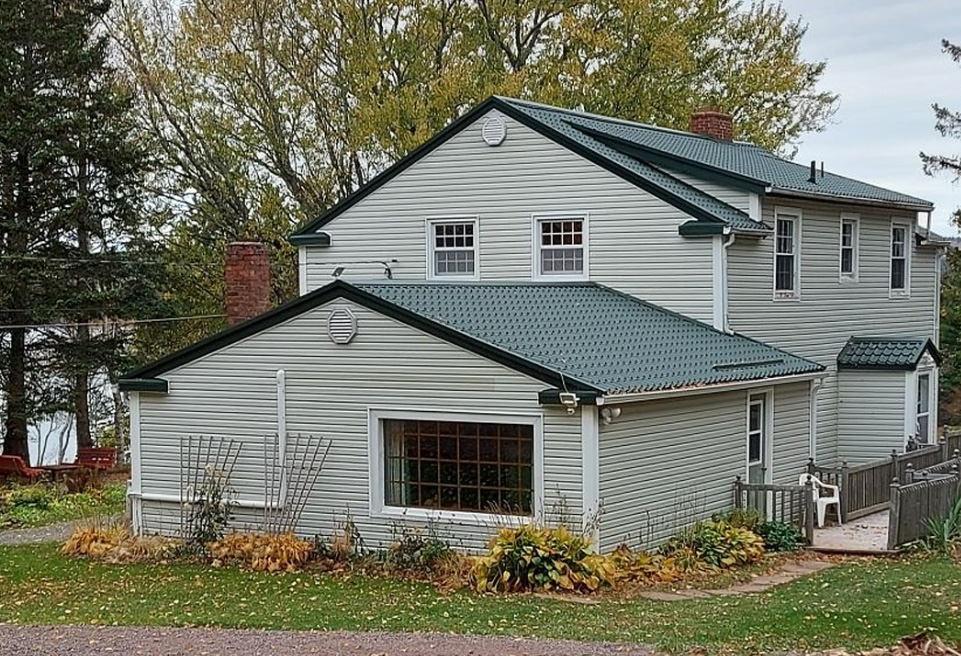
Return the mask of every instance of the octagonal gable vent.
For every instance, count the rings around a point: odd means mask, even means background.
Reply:
[[[487,118],[484,122],[482,128],[482,137],[486,144],[490,146],[498,146],[503,143],[506,138],[507,129],[504,120],[499,116],[494,115]]]
[[[347,344],[355,337],[357,330],[357,325],[356,318],[349,309],[343,308],[339,308],[332,311],[328,317],[327,324],[328,335],[333,342],[337,344]]]

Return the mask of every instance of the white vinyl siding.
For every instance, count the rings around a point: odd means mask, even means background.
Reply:
[[[713,316],[712,240],[683,238],[677,233],[680,225],[692,219],[688,215],[506,116],[507,132],[506,141],[495,149],[486,145],[481,137],[484,116],[322,228],[331,235],[331,247],[306,247],[308,292],[332,281],[331,273],[336,266],[345,265],[344,280],[383,280],[382,265],[344,262],[389,261],[396,280],[427,280],[426,217],[477,216],[479,276],[484,281],[528,281],[534,279],[533,216],[589,215],[589,279],[710,323]]]
[[[859,221],[857,215],[848,215],[842,214],[840,225],[839,250],[839,278],[841,282],[852,283],[857,281],[858,273],[858,259]]]
[[[827,376],[818,394],[818,461],[830,465],[838,458],[838,390],[836,364],[837,354],[851,336],[902,336],[933,337],[936,313],[935,248],[914,248],[913,238],[907,241],[914,254],[910,261],[913,292],[910,299],[890,300],[888,290],[890,237],[891,233],[890,215],[871,208],[860,209],[859,284],[842,286],[838,281],[838,210],[829,203],[799,203],[804,214],[804,262],[800,282],[805,294],[799,303],[776,303],[771,297],[773,246],[771,237],[757,240],[739,237],[728,250],[729,320],[732,330],[816,361],[827,367]],[[773,225],[774,213],[772,204],[764,203],[764,220]]]
[[[751,193],[722,183],[709,181],[697,176],[666,167],[661,167],[672,176],[699,190],[724,202],[748,214],[751,210]]]
[[[732,508],[734,476],[743,474],[747,460],[747,401],[750,391],[735,391],[622,405],[622,414],[608,425],[600,425],[600,489],[601,503],[600,538],[602,551],[608,551],[623,543],[636,547],[650,547],[658,544],[696,521]],[[807,460],[809,395],[807,382],[773,387],[770,410],[773,414],[773,444],[771,480],[783,484],[800,475]]]
[[[904,449],[906,438],[904,431],[906,404],[906,371],[841,370],[838,375],[838,461],[854,465],[888,457],[893,450],[900,452]]]
[[[143,494],[179,495],[179,437],[195,435],[236,438],[245,445],[233,479],[241,497],[255,501],[264,499],[264,437],[276,435],[276,370],[283,369],[286,375],[286,434],[321,436],[332,443],[330,451],[297,533],[329,537],[345,522],[348,512],[369,547],[384,546],[392,540],[392,526],[398,519],[372,515],[369,493],[369,410],[378,408],[471,415],[485,414],[540,418],[543,426],[543,479],[537,487],[544,496],[537,501],[548,519],[557,522],[562,508],[568,521],[581,521],[581,417],[559,408],[539,406],[537,396],[544,384],[350,302],[334,301],[330,306],[320,307],[163,375],[169,382],[169,395],[140,393]],[[439,526],[458,548],[481,549],[496,527],[492,523],[446,522]],[[177,502],[143,501],[145,531],[175,531],[180,527]],[[334,345],[326,335],[326,320],[332,308],[348,307],[357,319],[357,335],[349,345]],[[237,525],[256,527],[264,511],[243,507],[237,511]],[[410,524],[424,526],[424,521],[410,518]]]

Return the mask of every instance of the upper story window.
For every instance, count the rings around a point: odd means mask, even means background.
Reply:
[[[857,280],[858,275],[859,243],[859,222],[858,217],[851,215],[847,216],[842,215],[841,220],[840,243],[840,258],[839,273],[841,281],[853,282]]]
[[[535,257],[536,277],[552,277],[585,278],[587,269],[587,243],[586,218],[577,216],[565,217],[535,218]]]
[[[905,296],[909,295],[910,279],[910,251],[909,230],[908,225],[893,224],[891,230],[890,263],[890,291],[892,296]]]
[[[776,216],[775,243],[774,249],[775,255],[774,278],[775,299],[795,299],[799,297],[800,259],[799,237],[800,233],[800,214],[778,211]]]
[[[430,278],[475,278],[477,274],[478,248],[476,219],[444,219],[428,221],[428,232],[430,259],[429,268]]]

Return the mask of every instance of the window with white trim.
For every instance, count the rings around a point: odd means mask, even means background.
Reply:
[[[906,225],[893,224],[891,231],[890,264],[890,290],[893,295],[907,295],[909,290],[909,271],[910,243],[908,239],[909,231]]]
[[[534,499],[533,463],[534,451],[534,425],[527,423],[506,423],[386,418],[381,420],[380,430],[384,441],[384,501],[387,506],[515,515],[532,515]]]
[[[791,214],[778,214],[776,218],[775,243],[775,256],[774,279],[775,297],[781,299],[791,299],[797,297],[799,289],[799,217]]]
[[[857,217],[841,217],[839,274],[842,281],[856,281],[858,272],[858,254],[859,226]]]
[[[429,246],[432,277],[439,278],[453,277],[468,278],[475,277],[477,264],[477,221],[472,219],[460,219],[456,220],[429,220]]]
[[[585,246],[586,238],[585,221],[584,217],[553,217],[537,219],[535,223],[536,263],[539,277],[559,276],[580,277],[585,273],[586,250]]]

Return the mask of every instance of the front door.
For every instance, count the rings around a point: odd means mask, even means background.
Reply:
[[[751,395],[749,401],[747,446],[748,456],[748,483],[755,484],[762,484],[766,482],[769,469],[769,461],[767,431],[767,396],[763,395]]]
[[[916,420],[916,439],[918,443],[924,445],[932,443],[931,417],[931,402],[932,396],[931,392],[932,378],[931,372],[919,372],[917,376],[917,393],[916,397],[917,401]]]

